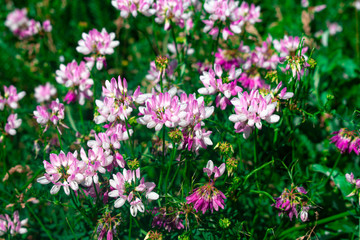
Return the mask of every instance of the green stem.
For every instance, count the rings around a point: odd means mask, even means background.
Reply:
[[[82,107],[83,106],[79,104],[79,112],[81,123],[82,126],[81,127],[82,132],[84,129],[84,122],[82,110],[83,110]]]
[[[130,214],[130,218],[129,229],[129,238],[128,236],[129,240],[131,240],[131,236],[132,224],[132,218],[133,218]]]
[[[172,24],[171,23],[172,27],[171,25],[171,31],[173,39],[175,46],[178,63],[180,63],[180,57],[177,45],[176,37],[174,27],[176,25]]]
[[[281,232],[278,237],[281,237],[281,239],[285,239],[285,236],[290,233],[292,233],[292,234],[296,231],[309,227],[311,227],[315,225],[319,225],[334,221],[351,215],[355,214],[355,210],[351,210],[353,211],[348,211],[322,219],[314,223],[300,225],[300,226],[293,227]]]
[[[215,59],[215,54],[217,50],[218,46],[221,33],[222,26],[222,22],[221,21],[219,28],[219,30],[215,45],[215,48],[213,50],[212,61],[212,65],[214,69]]]
[[[61,140],[61,136],[58,130],[57,132],[58,138],[61,150],[63,150],[62,141]]]
[[[38,215],[36,215],[32,209],[29,204],[27,204],[27,208],[33,216],[37,221],[41,227],[47,235],[49,238],[50,239],[52,240],[53,239],[50,233],[46,228],[45,226],[39,218]]]
[[[256,169],[257,165],[257,140],[258,134],[258,130],[255,126],[254,144],[254,166]],[[258,181],[258,176],[256,171],[255,174],[255,178],[258,191],[259,190],[260,190],[259,184]]]
[[[268,162],[264,164],[260,167],[256,169],[255,169],[247,175],[246,176],[244,180],[243,184],[244,186],[249,177],[256,173],[257,172],[266,167],[266,166],[274,163],[273,159],[272,161]]]
[[[335,169],[336,168],[341,157],[341,153],[339,153],[338,158],[337,158],[335,163],[328,177],[325,182],[325,184],[328,182],[332,175]]]
[[[129,138],[130,144],[131,153],[133,158],[135,157],[134,150],[134,144],[133,140],[134,141],[131,137],[128,127],[129,123],[128,125],[128,121],[126,117],[125,118],[126,130]]]

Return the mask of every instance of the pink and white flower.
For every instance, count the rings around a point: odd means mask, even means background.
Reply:
[[[19,212],[17,211],[16,210],[13,214],[13,220],[11,220],[10,216],[6,214],[4,215],[0,215],[0,236],[3,236],[8,233],[12,236],[14,236],[18,234],[23,234],[27,233],[27,229],[23,226],[26,226],[28,221],[28,219],[27,218],[20,221]]]
[[[57,91],[55,87],[51,84],[49,82],[44,85],[41,85],[35,88],[35,95],[34,95],[38,103],[43,103],[41,102],[49,101],[51,97],[55,95]]]
[[[17,114],[10,114],[7,120],[7,122],[5,126],[5,130],[8,134],[13,135],[17,134],[16,133],[16,129],[19,128],[22,122],[22,119],[17,119]]]
[[[120,10],[120,16],[124,18],[127,18],[130,14],[134,17],[137,17],[138,12],[142,13],[143,15],[148,16],[152,15],[149,10],[153,3],[153,0],[112,0],[111,3],[116,9]]]

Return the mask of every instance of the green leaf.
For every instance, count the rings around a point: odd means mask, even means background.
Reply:
[[[344,197],[346,197],[353,189],[350,183],[347,182],[345,177],[344,174],[341,173],[335,169],[334,168],[331,178],[339,189],[340,189]],[[326,175],[327,176],[329,176],[332,170],[332,169],[322,165],[318,164],[314,164],[310,166],[313,171],[322,173]]]

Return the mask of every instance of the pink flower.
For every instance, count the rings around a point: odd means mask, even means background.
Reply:
[[[149,13],[154,14],[156,14],[155,22],[159,23],[160,24],[165,22],[164,29],[165,30],[169,30],[171,27],[171,22],[177,25],[182,28],[184,28],[185,22],[191,17],[192,13],[190,10],[191,0],[158,0],[153,4],[153,8],[149,10]]]
[[[12,85],[8,86],[10,87],[4,86],[4,96],[3,98],[0,94],[0,110],[3,110],[6,104],[7,105],[12,109],[16,109],[19,107],[18,103],[26,94],[24,91],[17,93],[17,88]]]
[[[112,123],[119,119],[119,120],[124,121],[129,117],[133,110],[134,104],[135,102],[141,104],[149,97],[149,95],[140,93],[140,85],[133,94],[128,93],[126,78],[122,79],[119,75],[117,80],[112,77],[111,82],[106,79],[105,86],[103,86],[103,94],[105,97],[103,101],[97,99],[95,102],[98,107],[98,113],[101,115],[97,115],[94,120],[96,124],[100,124],[108,121],[108,122]]]
[[[187,105],[180,102],[178,96],[171,96],[169,92],[164,93],[154,94],[151,98],[147,99],[145,103],[145,107],[139,107],[139,115],[142,116],[137,119],[138,124],[146,125],[149,128],[155,128],[155,131],[160,131],[164,125],[170,128],[175,127],[179,124],[180,120],[184,117],[186,113],[184,111]]]
[[[332,35],[334,35],[339,32],[342,32],[342,27],[337,23],[336,22],[332,23],[328,21],[327,22],[327,26],[329,30],[329,34]]]
[[[12,236],[14,236],[18,234],[23,234],[27,233],[27,229],[23,227],[27,224],[28,220],[29,219],[25,219],[20,221],[19,212],[17,211],[16,210],[13,214],[13,222],[10,217],[10,216],[6,214],[4,215],[0,215],[0,236],[2,236],[8,233]]]
[[[60,134],[61,134],[61,132],[59,126],[60,125],[66,128],[69,128],[61,121],[64,119],[65,109],[64,104],[60,103],[58,99],[55,100],[57,101],[52,101],[49,106],[50,107],[42,106],[37,106],[36,111],[32,112],[34,113],[34,117],[39,124],[45,127],[44,132],[48,129],[50,122],[54,125],[58,127],[57,128]],[[51,115],[50,113],[49,111],[51,111]]]
[[[49,101],[52,95],[53,97],[56,93],[57,92],[55,87],[51,84],[49,82],[44,85],[41,85],[35,88],[35,95],[34,95],[38,103],[41,103],[45,101]]]
[[[348,151],[348,153],[354,152],[358,155],[359,155],[360,147],[360,139],[358,133],[354,131],[350,131],[346,128],[342,128],[338,131],[336,131],[332,133],[333,137],[330,139],[331,143],[334,143],[336,147],[340,150],[342,154]]]
[[[60,70],[56,70],[56,81],[61,84],[63,84],[70,89],[64,100],[65,100],[69,103],[73,101],[75,97],[75,95],[78,100],[80,105],[85,105],[85,98],[90,99],[93,94],[91,88],[94,82],[90,77],[90,72],[87,68],[85,62],[81,61],[79,65],[77,63],[74,59],[72,62],[66,65],[60,64]]]
[[[23,9],[16,9],[12,12],[8,14],[5,22],[5,26],[7,26],[12,32],[16,32],[20,30],[23,26],[25,26],[28,21],[27,15],[27,11],[24,7]]]
[[[230,101],[235,107],[235,114],[230,115],[229,120],[235,123],[235,132],[239,133],[243,131],[243,136],[245,139],[249,137],[253,129],[256,127],[261,130],[262,126],[262,119],[269,123],[275,123],[279,121],[280,117],[275,114],[273,114],[278,103],[272,99],[271,94],[264,97],[256,90],[251,90],[250,94],[247,92],[239,93],[238,98],[234,98]]]
[[[163,228],[169,232],[170,232],[174,229],[178,229],[179,230],[184,229],[183,220],[179,218],[179,216],[181,212],[178,210],[171,208],[173,207],[165,208],[166,207],[162,208],[155,207],[152,211],[152,215],[154,215],[154,217],[152,221],[152,227],[155,228],[156,226],[160,228]]]
[[[149,10],[152,4],[153,4],[153,0],[112,0],[111,3],[116,9],[120,10],[120,16],[124,18],[128,17],[131,12],[132,17],[136,17],[138,13],[139,12],[146,16],[150,16],[151,14]]]
[[[15,129],[19,128],[22,122],[22,120],[21,119],[17,119],[17,114],[10,114],[7,120],[7,122],[5,126],[5,130],[8,134],[13,135],[17,134]]]
[[[209,182],[201,187],[194,189],[192,194],[186,198],[188,204],[194,204],[194,209],[195,207],[196,212],[201,211],[204,215],[207,210],[211,209],[210,210],[212,214],[214,208],[216,212],[220,208],[224,209],[224,199],[226,199],[225,195],[219,190],[214,186],[215,182],[218,177],[222,176],[225,171],[225,165],[224,163],[218,167],[214,166],[213,161],[209,160],[206,167],[202,170],[207,174],[209,178]],[[211,179],[211,175],[215,172],[214,179]]]
[[[300,43],[300,38],[296,36],[297,37],[288,36],[286,35],[283,40],[282,38],[280,41],[276,40],[273,41],[274,47],[280,54],[280,57],[293,56],[295,56],[295,54],[299,47]],[[301,50],[301,51],[300,55],[304,55],[307,52],[308,48],[309,47],[303,47]]]
[[[66,155],[62,150],[59,155],[54,154],[50,154],[50,163],[45,160],[43,162],[46,172],[43,177],[38,178],[37,182],[41,184],[47,184],[51,183],[54,184],[50,191],[50,194],[56,194],[62,186],[66,195],[70,195],[70,188],[76,192],[79,188],[79,184],[84,181],[84,176],[83,172],[86,167],[85,163],[77,159],[77,152],[72,153],[70,152]]]
[[[51,32],[52,30],[52,26],[50,20],[47,20],[43,22],[43,28],[45,32]]]
[[[114,203],[114,207],[118,208],[122,207],[127,200],[130,204],[130,212],[133,217],[135,217],[138,211],[143,212],[146,210],[142,201],[139,197],[141,196],[140,193],[145,193],[146,199],[153,200],[157,200],[160,196],[152,190],[157,186],[152,182],[145,182],[143,177],[139,183],[140,175],[140,169],[135,170],[128,170],[124,169],[122,175],[119,171],[116,175],[113,173],[113,179],[110,179],[110,185],[113,190],[108,193],[109,197],[117,198]],[[134,196],[138,196],[134,200]],[[140,185],[136,186],[138,182]]]
[[[241,69],[235,70],[235,66],[232,66],[228,73],[224,73],[220,65],[215,64],[215,71],[211,69],[208,72],[204,71],[200,77],[200,79],[204,86],[203,88],[198,89],[198,93],[205,95],[213,95],[219,92],[220,93],[216,99],[216,106],[221,108],[223,111],[230,103],[229,98],[235,95],[243,90],[237,85],[237,79],[241,73]]]

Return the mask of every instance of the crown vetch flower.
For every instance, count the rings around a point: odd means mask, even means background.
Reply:
[[[171,207],[166,208],[164,207],[160,208],[156,207],[152,210],[152,215],[153,213],[154,217],[152,221],[152,228],[156,227],[163,228],[169,232],[170,232],[175,229],[184,229],[183,221],[180,217],[181,211],[178,210]]]
[[[212,68],[208,71],[204,71],[200,77],[200,79],[204,86],[198,90],[199,93],[205,95],[213,95],[219,92],[218,96],[216,98],[216,106],[221,108],[223,111],[226,107],[226,106],[231,104],[229,98],[237,94],[242,91],[241,87],[237,86],[237,80],[241,73],[241,69],[236,69],[233,65],[228,73],[224,73],[220,65],[215,64],[215,72]]]
[[[98,70],[101,70],[104,65],[106,64],[105,59],[105,55],[110,55],[114,53],[114,48],[118,46],[121,43],[115,39],[115,33],[108,33],[104,27],[100,33],[97,29],[93,29],[88,33],[82,33],[82,39],[77,42],[79,46],[75,49],[80,53],[85,55],[92,54],[92,56],[85,58],[88,68],[91,70],[96,60],[96,66]]]
[[[59,125],[64,126],[62,127],[69,128],[62,122],[63,118],[64,120],[65,108],[63,104],[59,102],[59,99],[55,99],[57,100],[51,102],[49,106],[50,107],[44,106],[37,106],[36,110],[32,113],[34,113],[34,117],[39,124],[45,127],[44,132],[46,132],[50,124],[50,122],[57,127],[57,129],[61,135],[61,129],[60,131]]]
[[[258,90],[251,90],[250,94],[247,92],[239,93],[238,98],[234,98],[230,101],[235,107],[235,114],[230,115],[229,120],[235,123],[234,128],[235,128],[235,132],[240,133],[242,132],[245,139],[248,138],[255,127],[261,130],[262,126],[262,119],[269,123],[275,123],[279,121],[280,117],[275,114],[273,114],[277,105],[277,101],[270,96],[272,95],[267,95],[264,97],[260,94]]]
[[[19,106],[18,101],[19,101],[27,94],[23,91],[18,93],[16,87],[12,85],[8,86],[10,87],[4,86],[4,96],[1,96],[0,94],[0,110],[3,110],[6,104],[7,105],[13,109],[17,109]]]
[[[182,118],[186,115],[185,109],[187,105],[180,102],[178,96],[173,96],[168,92],[163,93],[155,94],[150,98],[145,101],[145,107],[141,106],[139,108],[140,113],[138,114],[143,117],[136,119],[139,124],[145,125],[149,128],[155,128],[155,131],[160,131],[164,125],[169,128],[176,127],[179,123]]]
[[[76,192],[79,188],[79,184],[84,181],[84,176],[83,172],[86,167],[85,162],[77,160],[77,151],[73,153],[69,152],[66,155],[62,150],[59,155],[54,154],[50,154],[50,162],[44,160],[43,162],[46,172],[43,177],[38,178],[37,182],[41,184],[47,184],[51,183],[54,184],[50,191],[51,194],[56,194],[62,186],[65,192],[68,196],[70,193],[70,188]]]
[[[77,63],[74,59],[72,62],[66,65],[62,64],[60,66],[60,70],[56,70],[56,81],[60,84],[64,85],[70,89],[64,100],[67,101],[68,104],[75,101],[75,99],[78,99],[80,105],[85,105],[85,98],[90,99],[93,94],[91,90],[92,85],[94,84],[93,79],[90,78],[90,71],[86,66],[85,62],[81,61],[79,65]]]
[[[22,122],[22,119],[17,119],[17,114],[10,114],[7,120],[7,122],[5,126],[5,130],[8,134],[13,135],[17,134],[15,129],[19,128]]]
[[[211,209],[210,210],[212,214],[214,208],[216,212],[220,208],[224,209],[224,199],[226,199],[225,195],[219,190],[214,186],[216,179],[223,175],[225,171],[225,162],[218,167],[214,166],[213,161],[209,160],[206,167],[202,170],[207,174],[209,178],[209,182],[202,186],[193,190],[193,193],[186,198],[188,204],[194,204],[194,209],[195,207],[196,212],[201,211],[204,215],[207,210]],[[213,173],[215,174],[213,179],[210,178]]]
[[[275,198],[276,203],[271,205],[276,207],[279,211],[279,215],[280,217],[283,213],[289,216],[291,222],[294,215],[297,219],[299,210],[301,210],[301,219],[303,222],[307,221],[308,217],[308,210],[310,209],[311,205],[308,204],[307,199],[303,196],[307,194],[307,192],[304,187],[296,187],[292,186],[290,190],[285,188],[282,194],[277,198]]]
[[[120,16],[124,18],[127,18],[130,14],[130,12],[133,17],[137,17],[138,12],[142,13],[143,15],[148,16],[152,15],[152,14],[149,10],[153,3],[153,0],[112,0],[111,3],[116,9],[120,10]]]
[[[13,220],[11,220],[10,216],[6,214],[4,215],[0,215],[0,236],[2,236],[8,233],[12,236],[14,236],[18,234],[23,234],[27,233],[27,229],[24,226],[27,224],[28,220],[27,218],[20,221],[19,212],[17,211],[16,210],[13,214]]]
[[[45,101],[49,101],[51,97],[55,95],[57,91],[56,92],[56,88],[53,85],[48,82],[44,85],[39,85],[39,86],[35,88],[35,95],[34,95],[38,103],[41,103]]]
[[[119,171],[117,174],[113,174],[113,178],[110,181],[110,186],[114,189],[108,193],[109,197],[117,198],[114,203],[114,208],[121,208],[127,200],[130,205],[130,212],[133,217],[135,217],[138,211],[143,212],[146,210],[139,194],[142,193],[144,194],[146,199],[153,200],[157,200],[160,196],[152,190],[157,186],[152,182],[145,182],[143,177],[140,181],[140,167],[136,171],[132,170],[128,170],[124,169],[122,175]],[[135,195],[137,197],[134,199]],[[136,184],[139,183],[139,185]]]
[[[346,152],[351,153],[352,151],[358,155],[359,155],[360,147],[360,139],[358,133],[355,131],[350,131],[346,128],[342,128],[338,131],[336,131],[332,133],[333,137],[330,140],[332,144],[333,142],[338,149],[339,149],[342,154]]]
[[[164,22],[165,22],[164,29],[165,30],[169,30],[171,27],[171,22],[172,22],[182,28],[184,28],[185,24],[186,21],[191,17],[192,13],[192,11],[190,11],[191,0],[157,0],[153,5],[153,7],[149,12],[156,15],[155,22],[156,22],[160,24]]]

